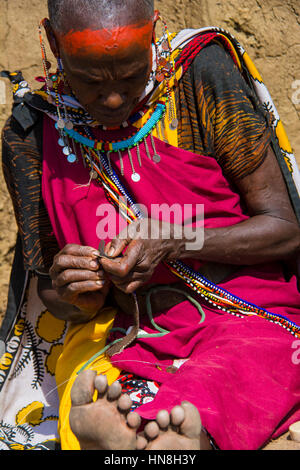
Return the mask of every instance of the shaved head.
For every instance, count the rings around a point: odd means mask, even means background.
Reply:
[[[54,31],[59,33],[64,34],[72,30],[82,31],[88,27],[97,29],[102,27],[110,29],[116,26],[120,26],[139,23],[141,21],[148,21],[153,18],[154,12],[154,0],[48,0],[48,6],[50,22]]]

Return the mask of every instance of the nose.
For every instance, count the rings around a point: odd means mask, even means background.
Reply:
[[[117,109],[121,107],[124,103],[124,99],[121,94],[120,94],[116,92],[111,92],[109,95],[104,98],[103,103],[105,107],[112,109]]]

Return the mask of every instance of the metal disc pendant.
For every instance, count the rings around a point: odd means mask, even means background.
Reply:
[[[77,160],[77,158],[75,154],[72,153],[68,155],[67,159],[69,163],[75,163]]]
[[[64,120],[60,118],[57,122],[57,125],[59,129],[64,129],[65,125],[65,121]]]
[[[159,156],[161,155],[155,154],[153,156],[153,162],[158,163],[162,162],[161,161],[161,157]]]
[[[167,51],[169,51],[170,47],[169,49],[169,44],[167,40],[164,40],[162,43],[162,50],[166,52]]]
[[[139,174],[137,173],[133,173],[131,177],[133,181],[134,182],[136,183],[140,181],[141,178]]]
[[[159,59],[159,65],[162,67],[166,66],[167,62],[167,59],[163,57]]]
[[[66,129],[71,130],[72,130],[74,126],[73,125],[73,124],[70,120],[66,122],[65,125]]]
[[[175,120],[174,118],[170,124],[170,129],[173,130],[177,129],[178,125],[178,119],[175,118]]]
[[[72,149],[71,148],[66,146],[66,147],[63,148],[63,151],[64,155],[68,156],[69,155],[72,153]]]
[[[63,139],[61,137],[58,141],[59,146],[64,147],[65,147],[65,143]]]
[[[163,80],[164,82],[165,77],[166,76],[162,73],[160,72],[156,74],[156,79],[160,84]]]

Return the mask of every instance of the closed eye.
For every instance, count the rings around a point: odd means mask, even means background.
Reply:
[[[140,79],[140,78],[145,76],[146,75],[148,70],[148,66],[147,66],[142,69],[142,70],[137,72],[132,75],[126,76],[125,75],[124,80],[135,80]]]

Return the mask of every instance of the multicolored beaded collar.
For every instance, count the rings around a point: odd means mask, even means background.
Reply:
[[[132,170],[131,179],[136,183],[140,181],[140,176],[137,172],[134,167],[130,150],[136,147],[140,166],[142,165],[140,155],[139,145],[144,141],[148,157],[156,163],[160,162],[161,158],[157,153],[152,134],[151,134],[154,129],[158,130],[160,121],[165,117],[167,107],[168,97],[158,100],[153,111],[148,111],[149,116],[144,124],[139,128],[135,128],[133,135],[122,140],[112,142],[103,140],[97,140],[93,138],[91,127],[85,126],[82,131],[76,130],[62,121],[58,120],[55,125],[59,133],[58,143],[62,148],[63,154],[66,155],[69,163],[75,163],[78,159],[76,152],[76,144],[80,145],[82,157],[91,159],[91,150],[98,152],[106,152],[110,161],[110,153],[118,153],[121,164],[121,173],[124,174],[123,159],[120,152],[127,151]],[[150,135],[153,150],[153,154],[151,158],[149,147],[146,140],[149,135]],[[162,125],[159,132],[162,132],[163,127]],[[93,172],[89,175],[93,178]]]
[[[156,107],[148,121],[137,131],[135,135],[127,139],[116,142],[99,141],[90,139],[79,132],[77,132],[73,129],[69,129],[65,127],[62,130],[68,137],[72,139],[76,142],[86,147],[101,151],[110,152],[114,152],[127,150],[128,148],[132,148],[139,144],[144,138],[148,136],[166,112],[166,104],[167,100],[157,102]],[[58,131],[60,129],[59,122],[54,125]]]

